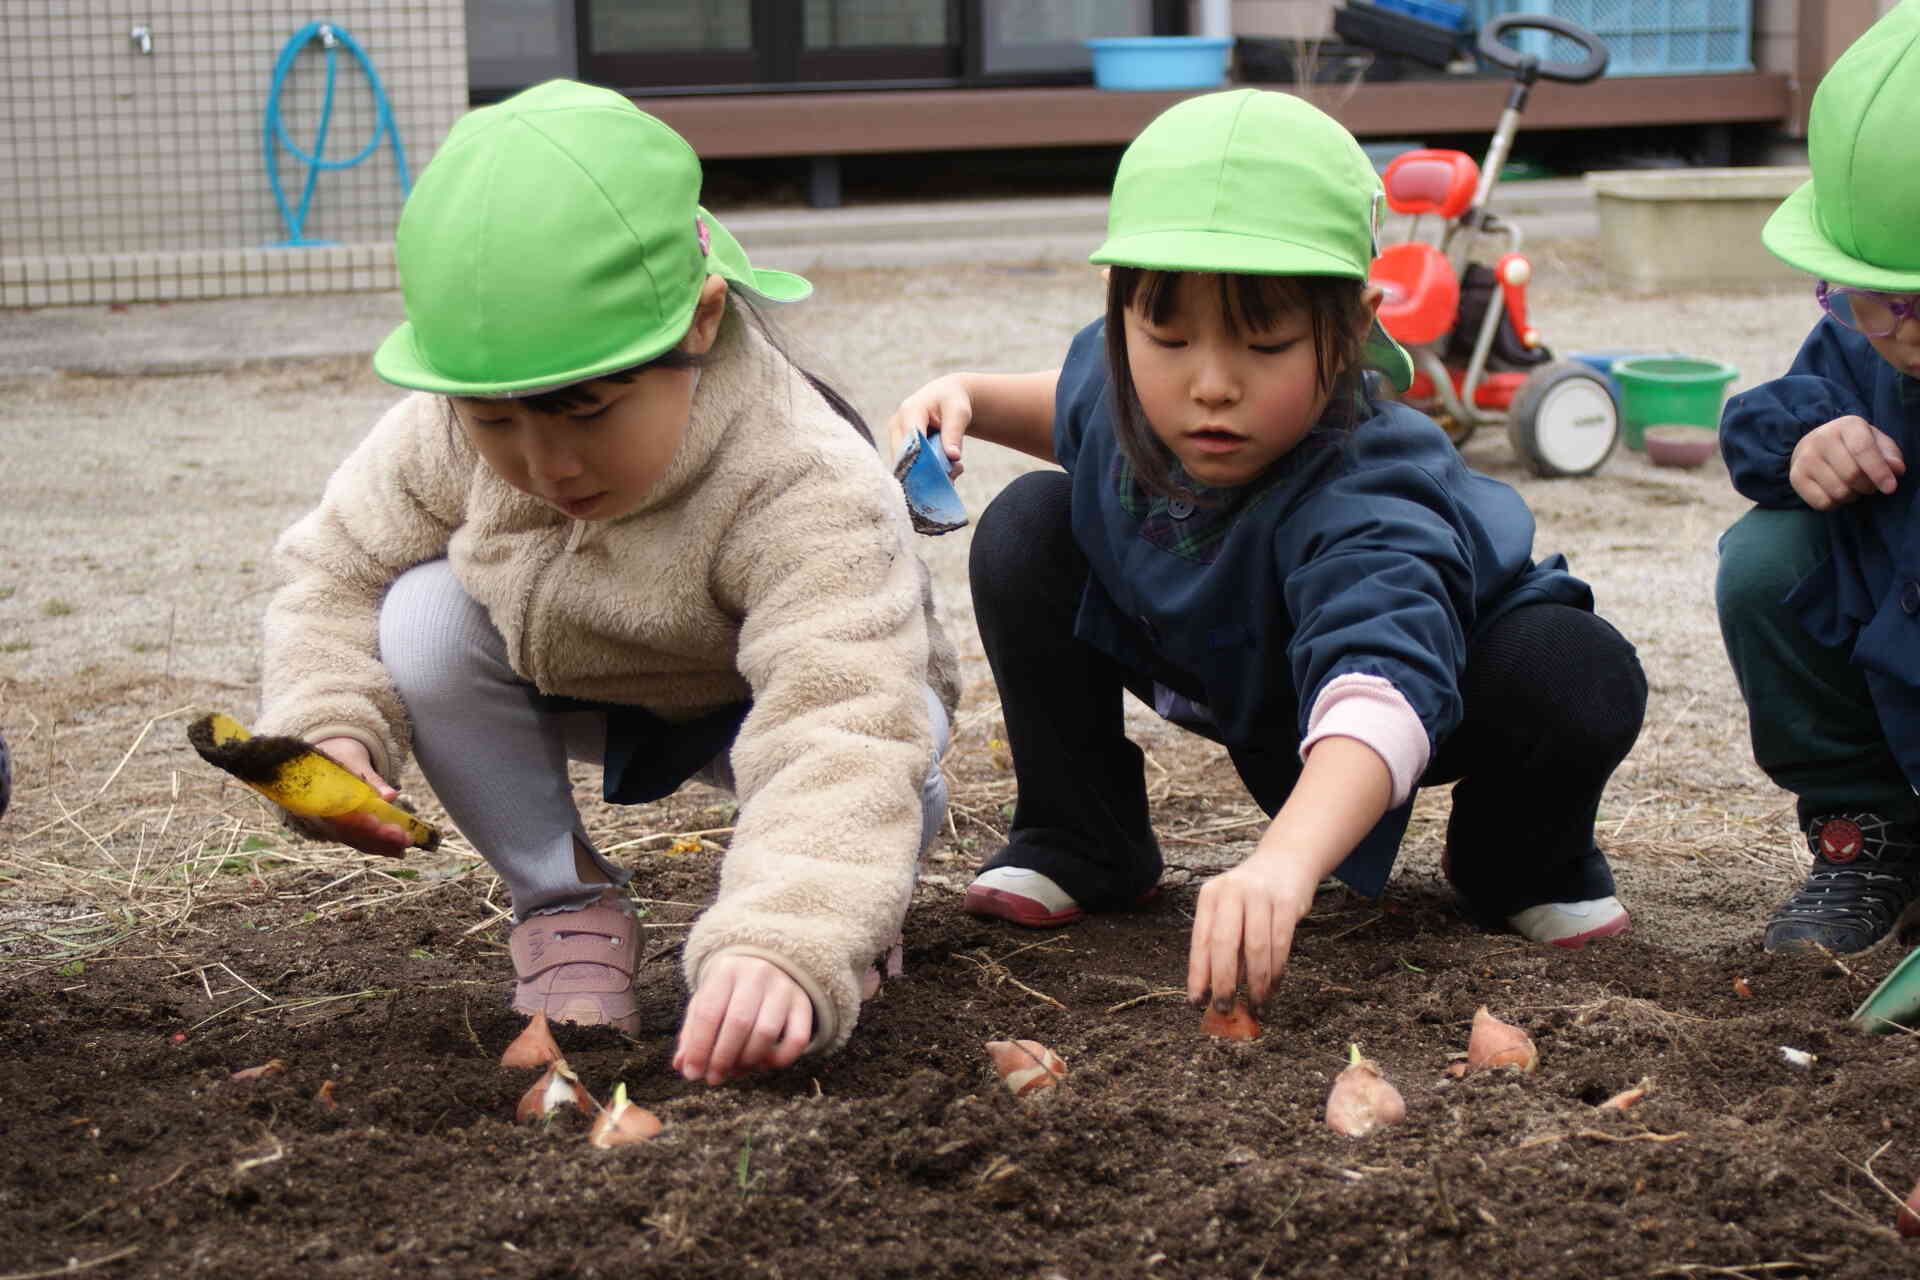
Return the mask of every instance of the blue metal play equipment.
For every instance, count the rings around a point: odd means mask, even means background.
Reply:
[[[317,177],[322,170],[348,169],[372,155],[384,137],[391,141],[397,175],[403,197],[411,190],[404,150],[381,82],[368,55],[344,28],[329,22],[313,21],[298,30],[282,48],[275,64],[263,122],[263,151],[266,173],[277,205],[288,230],[288,238],[271,247],[314,247],[331,242],[307,238],[304,230]],[[338,47],[344,47],[357,61],[365,74],[376,108],[376,126],[366,146],[346,160],[326,160],[324,154],[334,96]],[[280,98],[288,76],[304,47],[317,40],[324,51],[326,79],[312,151],[304,151],[288,135],[281,120]],[[308,167],[297,209],[289,206],[278,174],[279,148]]]

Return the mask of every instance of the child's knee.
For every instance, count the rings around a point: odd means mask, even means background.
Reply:
[[[978,520],[969,555],[969,584],[982,637],[991,645],[1017,638],[1022,644],[1041,634],[1055,638],[1063,610],[1068,618],[1076,608],[1086,580],[1087,562],[1074,540],[1071,524],[1071,492],[1069,476],[1058,472],[1030,472],[1015,478],[993,501]],[[1039,626],[1041,618],[1054,620]]]
[[[1778,612],[1789,592],[1829,554],[1825,518],[1811,510],[1770,510],[1757,508],[1744,515],[1721,536],[1715,584],[1716,605],[1723,630],[1739,631],[1748,620]]]
[[[1602,645],[1589,655],[1584,688],[1577,697],[1553,707],[1554,716],[1543,707],[1539,724],[1553,726],[1548,736],[1553,752],[1569,765],[1610,770],[1623,761],[1640,737],[1649,690],[1644,671],[1632,646],[1621,637],[1616,645]]]
[[[379,652],[384,665],[406,701],[432,697],[437,689],[457,683],[456,676],[463,666],[460,655],[475,652],[476,640],[492,628],[483,608],[467,595],[444,558],[413,567],[395,580],[383,600],[379,620]]]
[[[1035,471],[1022,474],[1008,483],[979,516],[971,545],[969,566],[977,591],[983,580],[989,584],[1006,576],[1008,568],[1043,555],[1045,546],[1062,538],[1071,539],[1070,479],[1064,472]]]

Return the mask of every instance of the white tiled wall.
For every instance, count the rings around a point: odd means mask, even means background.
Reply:
[[[392,288],[391,233],[403,196],[390,135],[380,135],[371,81],[343,42],[334,49],[335,77],[324,159],[347,160],[380,136],[380,144],[354,167],[319,172],[301,228],[303,239],[331,242],[331,247],[269,248],[291,239],[267,176],[263,127],[277,60],[291,37],[316,17],[342,28],[366,54],[388,102],[410,175],[417,173],[467,104],[463,0],[331,0],[320,6],[283,0],[139,0],[135,4],[47,0],[0,0],[0,305],[10,306]],[[305,43],[291,63],[278,99],[284,129],[302,150],[311,151],[322,113],[328,58],[318,40]],[[288,209],[298,211],[308,169],[281,149],[277,168]],[[150,53],[131,34],[145,27]]]

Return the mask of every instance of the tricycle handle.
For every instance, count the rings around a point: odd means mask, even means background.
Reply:
[[[1477,51],[1492,63],[1530,80],[1533,76],[1571,84],[1587,83],[1601,76],[1609,63],[1609,52],[1598,36],[1573,22],[1545,14],[1511,13],[1494,17],[1480,28],[1477,39]],[[1542,60],[1531,54],[1522,53],[1502,43],[1501,39],[1508,31],[1539,28],[1578,44],[1587,56],[1579,63]]]

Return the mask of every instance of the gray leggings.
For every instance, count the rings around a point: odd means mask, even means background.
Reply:
[[[503,641],[484,609],[468,596],[444,559],[416,566],[394,581],[381,610],[380,655],[409,711],[418,765],[453,822],[509,887],[516,922],[535,914],[588,906],[606,886],[579,875],[576,848],[613,884],[624,885],[632,875],[604,859],[588,838],[574,802],[567,761],[602,763],[607,725],[604,711],[543,711],[530,696],[534,687],[512,671]],[[935,750],[921,788],[923,854],[945,819],[948,791],[939,763],[951,732],[945,708],[930,688],[926,690]],[[732,769],[724,751],[697,774],[699,780],[732,791]]]

